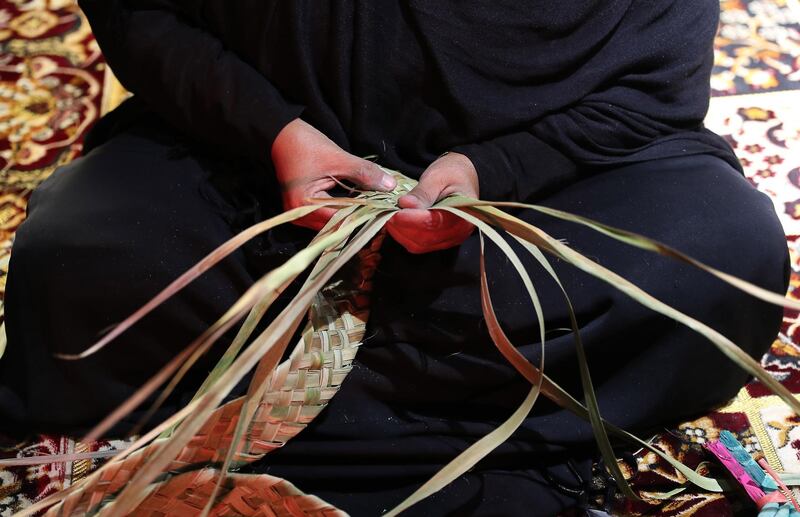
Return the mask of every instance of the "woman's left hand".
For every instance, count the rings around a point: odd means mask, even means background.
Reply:
[[[472,233],[474,226],[453,214],[442,210],[428,210],[431,206],[441,199],[456,193],[477,199],[479,194],[478,176],[474,166],[467,156],[457,153],[448,153],[435,160],[423,173],[416,187],[397,201],[401,209],[387,224],[388,233],[409,252],[417,254],[445,249],[459,245]]]

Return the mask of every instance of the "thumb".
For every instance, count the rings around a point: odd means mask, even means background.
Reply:
[[[391,191],[396,187],[396,179],[390,174],[384,172],[382,168],[375,164],[366,160],[360,159],[353,164],[353,166],[346,172],[342,176],[352,181],[359,187],[366,190]]]
[[[437,201],[441,190],[437,188],[430,182],[424,181],[427,179],[423,177],[417,185],[407,194],[401,197],[398,201],[399,208],[405,208],[428,209]]]

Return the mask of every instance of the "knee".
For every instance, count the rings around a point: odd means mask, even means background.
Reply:
[[[741,188],[741,194],[730,201],[730,211],[714,220],[714,229],[719,236],[720,245],[729,257],[725,262],[734,272],[746,280],[776,293],[785,294],[789,284],[790,272],[790,259],[785,233],[771,200],[767,195],[753,188],[746,186]]]
[[[74,269],[76,259],[87,261],[97,256],[98,249],[92,249],[93,234],[100,226],[102,214],[79,196],[73,177],[74,172],[80,174],[81,161],[59,168],[32,193],[27,208],[26,218],[15,233],[9,269],[9,281],[11,290],[18,285],[36,285],[57,287],[55,283],[70,280],[69,270]],[[30,278],[21,279],[12,280],[23,275]]]
[[[15,234],[12,249],[12,262],[31,264],[42,276],[57,275],[61,267],[66,267],[69,257],[64,256],[76,249],[76,256],[82,256],[87,259],[94,256],[93,243],[99,241],[97,234],[107,227],[114,231],[113,210],[114,201],[119,199],[117,193],[96,182],[95,178],[110,175],[109,165],[90,156],[79,159],[56,170],[32,192],[27,206],[26,217]]]
[[[31,193],[26,209],[26,217],[15,233],[12,248],[12,256],[16,258],[22,257],[26,259],[42,256],[48,256],[47,252],[51,250],[56,236],[59,232],[57,227],[69,224],[74,220],[61,217],[57,210],[51,210],[54,204],[58,204],[58,195],[53,193],[53,185],[59,183],[61,179],[61,173],[72,167],[68,165],[57,170],[52,174]]]
[[[74,220],[49,213],[44,213],[36,208],[42,206],[42,201],[50,197],[48,193],[52,180],[52,175],[32,193],[28,203],[26,217],[14,234],[10,260],[7,291],[14,291],[18,284],[22,289],[38,284],[37,279],[46,282],[46,276],[58,274],[57,266],[66,242],[62,242],[60,236],[71,233],[78,236],[80,229],[76,227],[72,233],[69,226]],[[11,305],[14,301],[10,299],[6,302]]]
[[[698,185],[703,191],[705,207],[695,207],[699,215],[696,224],[704,226],[694,239],[704,241],[690,246],[699,246],[702,256],[698,258],[717,268],[774,292],[785,293],[789,282],[789,254],[784,231],[769,197],[756,189],[743,177],[715,160],[716,167],[708,166],[699,174]]]
[[[736,242],[729,248],[729,252],[742,263],[737,275],[754,284],[778,294],[785,294],[789,286],[791,270],[790,258],[785,233],[769,196],[752,188],[748,194],[750,201],[749,210],[737,217],[736,228],[730,229],[737,234]],[[756,300],[751,295],[744,294],[750,301],[741,305],[751,307],[752,327],[744,334],[751,339],[753,349],[749,352],[758,360],[770,347],[779,331],[785,308]]]
[[[709,189],[706,226],[701,233],[702,243],[687,244],[688,249],[697,248],[698,254],[688,253],[696,258],[722,271],[778,294],[785,294],[789,283],[790,261],[785,233],[769,197],[754,188],[739,175],[724,174],[717,177],[716,187],[719,195],[715,195],[713,187]],[[769,348],[779,331],[784,312],[783,307],[762,301],[709,275],[702,279],[698,279],[691,290],[696,292],[697,299],[704,302],[703,306],[695,306],[698,318],[728,337],[754,358],[759,359]]]
[[[69,353],[83,349],[94,340],[101,329],[120,321],[156,295],[172,281],[230,236],[230,229],[201,196],[183,170],[162,170],[161,179],[143,186],[118,165],[119,156],[94,153],[57,171],[35,191],[29,204],[28,217],[19,228],[12,250],[8,281],[10,300],[8,324],[13,327],[23,312],[35,313],[39,325],[47,327],[58,343],[47,344]],[[236,253],[196,280],[145,321],[141,333],[152,332],[154,341],[159,328],[181,328],[181,346],[220,315],[252,281],[241,255]],[[67,333],[76,337],[67,341],[63,336]],[[139,192],[147,187],[153,192]]]
[[[661,240],[692,257],[723,272],[740,278],[775,293],[784,294],[789,284],[790,262],[785,233],[769,197],[752,186],[745,178],[719,159],[703,156],[692,159],[692,165],[666,175],[663,187],[667,192],[665,201],[681,212],[659,216]],[[704,293],[724,305],[735,303],[744,293],[721,289],[717,292]],[[700,287],[690,284],[696,278],[687,276],[684,285],[690,291]],[[669,268],[677,277],[681,277],[681,270]],[[725,285],[719,280],[714,280],[715,285]],[[677,221],[675,215],[682,216]]]
[[[691,165],[657,178],[660,187],[658,200],[665,206],[672,206],[676,212],[659,214],[655,219],[658,232],[654,235],[657,239],[710,266],[775,293],[785,294],[789,280],[789,257],[785,234],[769,197],[752,187],[743,177],[718,159],[694,160]],[[645,271],[637,270],[636,283],[659,299],[721,333],[755,359],[759,359],[769,348],[779,331],[783,315],[782,306],[765,302],[713,276],[686,264],[662,257],[654,259],[641,255],[652,266]],[[662,333],[681,328],[681,337],[670,350],[676,364],[704,363],[709,365],[697,380],[707,383],[708,369],[716,369],[718,376],[714,381],[722,397],[731,395],[744,381],[744,377],[705,338],[694,332],[684,335],[681,327],[664,318]],[[683,220],[675,220],[678,209]]]

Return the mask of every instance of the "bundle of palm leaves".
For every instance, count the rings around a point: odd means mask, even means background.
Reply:
[[[393,192],[362,192],[356,197],[319,200],[254,225],[218,248],[84,353],[62,358],[75,361],[98,351],[171,296],[254,236],[309,214],[325,205],[339,210],[307,247],[255,282],[223,316],[90,433],[87,439],[97,439],[154,393],[161,392],[153,410],[164,400],[188,370],[224,333],[245,318],[235,338],[190,404],[145,434],[86,479],[25,510],[26,515],[49,508],[48,515],[168,515],[266,515],[271,513],[285,515],[341,515],[340,511],[317,498],[302,493],[286,481],[267,476],[233,474],[229,470],[257,460],[301,431],[334,395],[349,370],[365,330],[369,279],[377,262],[383,227],[398,210],[397,199],[415,186],[416,181],[390,170],[399,181]],[[542,309],[534,284],[507,238],[519,242],[557,283],[561,284],[546,255],[552,255],[611,285],[647,307],[677,321],[703,335],[725,355],[772,390],[799,415],[800,402],[737,345],[707,325],[672,308],[538,228],[501,210],[505,207],[528,209],[588,227],[618,241],[690,264],[766,302],[800,310],[800,304],[708,266],[654,240],[558,210],[523,203],[482,201],[455,195],[438,202],[433,209],[448,211],[476,226],[481,242],[480,276],[482,309],[494,345],[532,387],[518,409],[501,425],[458,456],[387,515],[396,515],[446,486],[511,436],[530,412],[540,394],[590,422],[606,467],[625,497],[638,499],[617,465],[609,436],[648,449],[670,463],[692,484],[715,493],[729,488],[723,480],[704,477],[650,444],[602,419],[576,321],[567,293],[561,288],[569,310],[585,401],[577,400],[544,374],[545,327]],[[520,276],[539,323],[540,363],[535,366],[519,353],[504,333],[493,310],[483,256],[485,238],[502,251]],[[258,336],[251,336],[278,295],[310,266],[312,270],[296,295]],[[308,322],[302,338],[286,361],[280,359],[308,312]],[[234,387],[247,375],[252,376],[246,395],[223,404]],[[686,487],[659,496],[669,498]]]

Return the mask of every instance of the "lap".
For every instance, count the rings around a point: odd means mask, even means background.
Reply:
[[[482,320],[477,282],[478,244],[474,235],[461,248],[433,255],[411,257],[387,240],[376,279],[367,339],[357,358],[358,364],[329,407],[305,432],[254,468],[291,479],[312,493],[319,493],[347,508],[367,515],[391,507],[453,457],[510,415],[524,397],[528,386],[492,347]],[[777,292],[786,289],[787,251],[782,231],[770,203],[729,166],[713,158],[699,157],[630,166],[573,185],[540,203],[655,237],[708,263]],[[733,395],[747,377],[701,336],[627,299],[613,288],[556,260],[552,262],[574,303],[603,413],[611,422],[632,430],[650,429],[705,410]],[[498,497],[509,511],[521,502],[518,494],[528,494],[544,515],[556,513],[571,504],[540,479],[563,471],[566,458],[576,458],[585,477],[594,449],[590,425],[541,399],[519,431],[487,460],[411,513],[420,515],[446,507],[477,515],[492,511],[473,496],[475,486],[488,498]],[[641,286],[647,291],[728,335],[753,356],[760,356],[771,343],[781,319],[781,309],[758,302],[685,265],[618,244],[587,229],[528,212],[521,216]],[[491,251],[489,273],[497,315],[520,350],[534,361],[538,359],[536,320],[515,272],[496,251]],[[548,335],[546,372],[580,398],[579,374],[571,335]],[[545,274],[526,259],[544,307],[548,331],[568,326],[567,314],[559,292]],[[331,471],[339,484],[360,487],[358,493],[339,493],[329,488]],[[358,462],[365,456],[381,467],[381,478]]]
[[[136,134],[121,134],[55,174],[32,196],[29,219],[21,228],[12,258],[7,310],[9,345],[0,380],[0,410],[43,426],[91,425],[228,307],[262,269],[240,253],[205,275],[179,300],[93,359],[67,365],[52,361],[51,351],[77,352],[92,343],[101,329],[128,315],[180,273],[233,234],[231,205],[209,181],[209,168],[190,155],[170,158],[170,146]],[[269,459],[276,469],[294,464],[318,444],[335,457],[347,457],[347,451],[371,439],[377,463],[402,439],[417,436],[468,438],[452,446],[421,446],[429,463],[449,460],[460,447],[508,416],[524,395],[527,386],[491,346],[482,320],[477,280],[479,243],[475,234],[459,248],[425,256],[409,256],[387,238],[376,279],[368,337],[347,383],[314,425]],[[714,158],[699,156],[634,165],[609,171],[569,186],[539,203],[651,236],[714,266],[775,291],[786,289],[787,253],[780,226],[768,199],[725,163]],[[615,424],[638,426],[705,408],[733,394],[746,378],[699,336],[637,305],[607,285],[556,260],[552,261],[575,306],[604,412]],[[677,263],[615,242],[590,230],[528,211],[520,216],[668,302],[726,333],[756,357],[769,345],[780,320],[781,309],[756,302],[704,274]],[[537,360],[535,317],[515,272],[490,245],[487,258],[495,308],[507,332],[529,358]],[[557,286],[529,259],[524,257],[542,299],[549,333],[546,371],[575,391],[578,377],[572,339],[559,330],[569,324]],[[513,460],[522,443],[591,443],[589,427],[542,402],[506,455]],[[342,467],[342,478],[360,479],[359,469]],[[267,239],[266,246],[281,247],[282,239]],[[409,448],[406,461],[413,463],[420,458]],[[27,379],[39,371],[41,386]],[[339,439],[342,455],[329,441]]]
[[[430,426],[446,415],[456,427],[471,420],[475,436],[489,430],[490,422],[505,419],[525,395],[526,384],[495,350],[488,337],[480,306],[477,235],[457,249],[424,256],[409,256],[388,240],[376,275],[368,337],[358,359],[365,368],[355,371],[317,426],[338,436],[417,432],[420,421]],[[753,189],[735,170],[716,158],[696,157],[633,166],[608,172],[567,188],[541,203],[654,237],[720,269],[779,293],[786,290],[788,255],[781,227],[767,197]],[[551,261],[572,300],[603,409],[613,422],[638,429],[700,412],[733,396],[748,377],[702,336],[636,303],[613,287],[558,260]],[[586,228],[528,212],[521,216],[636,284],[644,290],[722,332],[755,358],[764,353],[775,337],[783,310],[756,300],[687,265],[618,243]],[[494,306],[507,334],[523,353],[536,362],[539,349],[535,315],[514,268],[489,246],[487,261]],[[580,384],[572,336],[562,330],[570,324],[560,289],[533,260],[521,255],[542,300],[548,334],[546,372],[580,397]],[[530,423],[540,436],[565,443],[592,440],[589,428],[571,419],[543,401],[533,413],[546,418]],[[385,426],[388,419],[409,424]],[[361,426],[350,425],[361,416]],[[452,426],[437,424],[444,431]]]
[[[53,431],[92,425],[212,321],[267,267],[240,252],[204,276],[178,299],[92,359],[68,364],[52,360],[52,351],[75,352],[94,342],[100,330],[128,315],[179,274],[234,233],[235,209],[209,180],[214,171],[190,154],[175,158],[170,146],[142,135],[123,133],[56,173],[36,191],[15,245],[8,285],[7,316],[9,348],[0,366],[0,408],[6,426],[37,426]],[[491,346],[482,320],[478,287],[478,239],[474,234],[460,248],[424,256],[409,256],[387,238],[374,286],[370,328],[352,373],[328,409],[301,435],[268,458],[270,472],[300,483],[305,490],[324,492],[332,466],[341,482],[361,485],[364,508],[395,503],[419,481],[510,414],[523,397],[527,386]],[[777,292],[786,288],[787,253],[780,226],[769,201],[726,164],[714,158],[700,156],[634,165],[604,173],[571,185],[539,203],[653,237],[714,266]],[[604,415],[621,426],[646,426],[704,409],[733,394],[746,377],[701,337],[639,306],[611,287],[554,259],[555,268],[574,303]],[[729,335],[755,357],[770,344],[782,311],[754,301],[712,278],[673,261],[616,243],[585,228],[527,211],[520,216],[650,292]],[[592,444],[588,425],[541,401],[518,435],[493,459],[496,469],[485,475],[477,469],[472,483],[515,488],[519,469],[548,453],[559,454]],[[487,254],[494,304],[505,329],[524,354],[537,361],[535,317],[515,271],[490,244]],[[543,302],[548,333],[546,372],[577,393],[578,377],[572,338],[560,330],[569,324],[560,291],[532,260],[523,257]],[[375,465],[394,464],[379,482],[349,460],[367,452]],[[463,479],[441,494],[440,503],[457,508],[470,498]],[[281,237],[265,240],[268,261],[289,255]],[[548,497],[545,485],[536,481],[536,498]]]

